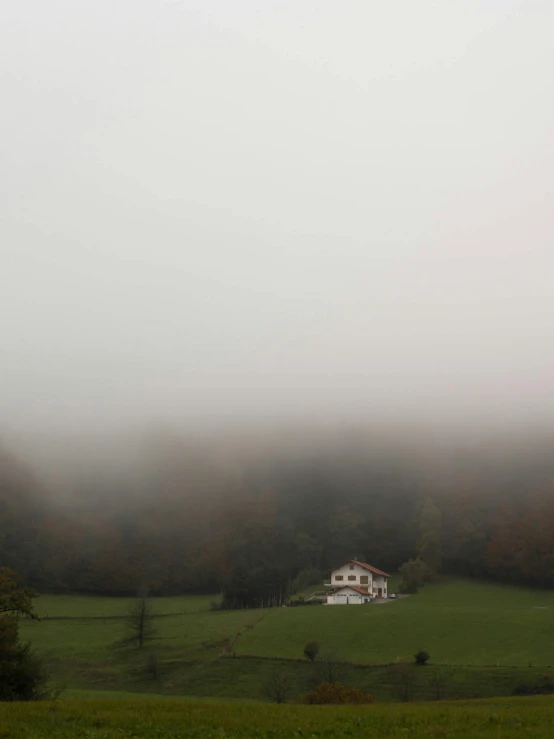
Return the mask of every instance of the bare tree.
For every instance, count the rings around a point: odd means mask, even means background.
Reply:
[[[452,671],[446,666],[441,666],[432,673],[429,678],[429,684],[434,690],[436,700],[441,700],[444,696],[446,688],[452,674]]]
[[[280,704],[285,702],[290,692],[291,687],[289,677],[285,672],[275,670],[270,675],[264,686],[264,692],[266,697],[271,701]]]
[[[343,666],[340,661],[335,650],[328,648],[319,653],[316,660],[316,675],[318,682],[325,682],[333,684],[340,681],[343,671],[344,673]]]
[[[399,698],[405,702],[410,701],[411,688],[415,681],[414,666],[408,663],[403,663],[401,662],[391,666],[387,672],[387,676],[389,681],[397,690]]]
[[[144,597],[140,597],[133,605],[128,614],[125,620],[129,636],[123,641],[126,643],[136,643],[141,649],[146,642],[152,640],[156,634],[156,629],[154,623],[154,616],[148,598]]]

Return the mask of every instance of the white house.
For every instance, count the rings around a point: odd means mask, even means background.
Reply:
[[[369,602],[372,597],[387,597],[387,582],[390,575],[368,564],[355,560],[349,560],[347,563],[331,571],[331,579],[324,584],[330,588],[327,598],[327,604],[361,604]]]

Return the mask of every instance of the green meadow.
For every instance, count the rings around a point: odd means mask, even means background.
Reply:
[[[258,739],[277,739],[287,737],[322,737],[333,738],[357,736],[394,739],[428,739],[434,737],[485,739],[546,739],[552,736],[554,725],[554,700],[550,697],[540,697],[447,703],[429,703],[351,707],[252,704],[245,702],[229,703],[217,701],[189,701],[177,699],[111,700],[71,700],[30,704],[0,704],[0,736],[12,739],[74,739],[78,737],[85,739],[181,739],[185,738]]]
[[[433,662],[463,665],[554,665],[554,592],[454,580],[425,587],[418,595],[380,605],[307,607],[272,610],[255,628],[244,635],[237,643],[236,653],[262,656],[296,658],[301,656],[304,644],[313,639],[334,650],[341,659],[357,663],[381,664],[411,659],[416,650],[424,649],[431,654]]]
[[[43,657],[55,684],[68,691],[85,691],[87,696],[96,691],[236,699],[267,700],[264,687],[276,670],[286,674],[289,685],[288,700],[298,702],[321,676],[322,662],[311,665],[302,655],[306,641],[318,640],[322,656],[330,652],[340,664],[340,679],[369,691],[380,701],[401,701],[402,692],[389,665],[412,660],[415,652],[424,648],[432,657],[425,668],[413,668],[409,691],[410,700],[421,701],[436,698],[433,675],[448,666],[448,674],[441,692],[441,698],[510,696],[519,683],[533,684],[554,677],[554,593],[451,579],[427,587],[416,595],[381,605],[353,606],[320,606],[233,611],[214,611],[209,608],[214,596],[185,596],[152,600],[157,636],[141,650],[117,645],[125,635],[125,617],[133,599],[74,596],[41,596],[37,602],[41,621],[22,620],[21,633]],[[148,671],[148,663],[155,659],[156,672]]]
[[[116,644],[126,636],[125,617],[132,603],[132,599],[118,599],[72,596],[45,596],[38,599],[39,621],[24,620],[21,624],[21,637],[31,642],[49,660],[89,660],[93,662],[112,660],[118,655],[125,655],[129,650],[118,650]],[[152,607],[155,615],[156,637],[151,647],[164,656],[185,659],[204,658],[218,655],[232,636],[260,618],[262,612],[252,611],[240,611],[224,612],[210,610],[210,598],[190,597],[152,599]]]

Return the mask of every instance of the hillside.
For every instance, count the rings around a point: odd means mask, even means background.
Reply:
[[[333,649],[343,659],[359,663],[379,664],[408,659],[420,648],[431,653],[434,662],[464,665],[554,665],[554,593],[544,591],[459,580],[452,580],[423,588],[418,594],[402,600],[381,605],[357,606],[327,606],[306,608],[274,609],[253,629],[241,637],[236,648],[237,654],[251,654],[270,657],[300,658],[305,642],[315,639],[322,645]]]
[[[290,685],[290,700],[296,700],[311,688],[319,670],[303,658],[303,645],[312,638],[320,642],[322,655],[331,650],[335,660],[353,663],[341,665],[341,680],[363,687],[382,701],[400,700],[402,696],[387,665],[398,660],[410,660],[421,647],[432,654],[429,666],[414,671],[410,700],[426,700],[434,697],[433,675],[445,662],[452,668],[442,697],[458,697],[511,695],[516,685],[554,678],[553,593],[454,580],[427,587],[415,596],[383,605],[355,606],[322,606],[260,610],[212,611],[209,596],[189,596],[153,599],[157,637],[142,650],[114,646],[125,634],[124,617],[131,603],[130,599],[71,596],[43,596],[37,602],[42,621],[22,621],[21,634],[41,653],[56,683],[71,689],[116,691],[265,700],[264,685],[275,670],[286,672]],[[158,665],[154,675],[147,668],[153,654]]]

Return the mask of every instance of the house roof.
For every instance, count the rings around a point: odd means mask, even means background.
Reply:
[[[366,563],[359,561],[355,560],[351,560],[349,561],[360,566],[363,568],[368,570],[375,574],[380,575],[387,577],[390,577],[390,575]]]
[[[352,563],[358,565],[367,570],[372,572],[372,573],[386,577],[391,577],[390,575],[366,563],[356,560],[350,560],[346,563]],[[330,571],[331,572],[345,565],[340,565],[342,566],[332,568]]]
[[[355,591],[365,596],[369,597],[372,595],[368,591],[354,585],[344,585],[335,589],[337,591],[345,589],[350,589]]]

